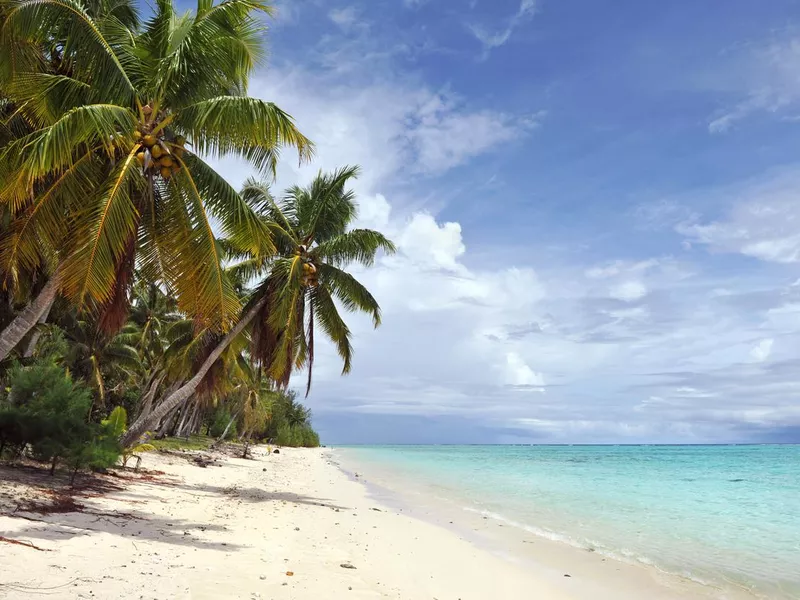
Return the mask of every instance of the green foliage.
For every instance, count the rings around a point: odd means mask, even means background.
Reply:
[[[92,402],[91,393],[82,383],[73,381],[63,368],[51,362],[43,361],[27,367],[15,366],[9,375],[8,395],[0,403],[0,446],[15,448],[19,452],[30,446],[31,455],[38,460],[50,462],[54,469],[59,460],[67,463],[74,472],[82,467],[106,468],[115,464],[120,454],[118,439],[121,418],[124,430],[124,410],[116,411],[111,418],[98,424],[87,421]]]
[[[201,156],[234,155],[246,160],[260,172],[273,173],[281,148],[295,147],[303,161],[311,156],[313,145],[297,130],[292,117],[270,102],[246,97],[248,78],[264,53],[262,18],[272,10],[258,0],[201,1],[194,12],[179,14],[172,0],[157,1],[148,20],[140,20],[132,0],[87,3],[74,0],[3,0],[0,39],[0,117],[15,115],[25,125],[9,135],[5,117],[0,124],[0,201],[12,211],[13,225],[0,233],[0,263],[7,272],[42,270],[51,274],[58,258],[60,292],[78,307],[114,316],[104,324],[121,324],[134,267],[140,269],[142,278],[173,289],[182,311],[218,331],[230,326],[240,311],[240,300],[225,274],[211,223],[258,256],[274,251],[266,224]]]
[[[211,437],[218,438],[222,435],[229,423],[232,417],[231,413],[227,406],[223,405],[218,405],[211,416],[208,432]],[[226,439],[237,437],[237,426],[235,422],[230,427],[226,435]]]
[[[275,443],[282,446],[297,447],[318,447],[320,443],[318,434],[312,429],[310,425],[296,425],[294,426],[284,423],[278,429],[277,435],[275,439]]]
[[[125,432],[127,425],[127,411],[121,406],[117,406],[112,411],[107,418],[100,423],[105,427],[107,434],[118,438]]]

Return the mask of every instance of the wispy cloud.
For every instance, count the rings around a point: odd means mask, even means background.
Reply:
[[[742,82],[738,100],[714,114],[708,124],[708,131],[713,134],[721,134],[729,131],[739,122],[758,113],[778,113],[787,108],[796,108],[800,101],[800,39],[792,38],[779,42],[773,42],[754,50],[748,49],[748,54],[735,62],[736,73],[734,79]],[[787,120],[792,120],[792,116],[788,116]]]
[[[536,10],[536,0],[521,0],[520,5],[516,13],[512,15],[505,27],[499,30],[495,29],[493,30],[481,24],[468,24],[468,29],[481,43],[483,47],[483,51],[482,58],[487,58],[493,49],[502,46],[509,40],[516,29],[524,22],[535,14]]]
[[[716,191],[711,191],[708,195],[721,195],[738,199],[719,219],[708,221],[698,218],[678,224],[675,229],[692,243],[704,245],[716,252],[737,253],[774,263],[800,263],[800,219],[797,212],[797,198],[800,193],[800,165],[741,185],[732,185]]]
[[[346,31],[351,29],[359,24],[359,13],[355,6],[342,7],[344,8],[332,9],[328,14],[329,18],[338,26],[342,29]]]

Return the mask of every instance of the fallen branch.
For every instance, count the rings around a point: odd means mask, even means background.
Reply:
[[[34,549],[40,551],[52,551],[49,549],[41,548],[31,543],[19,540],[4,537],[0,535],[0,542],[3,542],[13,544],[20,545]]]

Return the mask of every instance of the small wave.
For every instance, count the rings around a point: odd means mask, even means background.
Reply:
[[[703,586],[719,590],[719,583],[702,577],[682,569],[670,569],[661,565],[650,558],[625,548],[611,549],[598,542],[588,539],[579,539],[543,528],[533,526],[519,522],[492,511],[465,506],[461,506],[463,510],[495,520],[548,540],[565,544],[578,549],[590,551],[619,562],[631,565],[644,565],[670,577],[678,577]]]

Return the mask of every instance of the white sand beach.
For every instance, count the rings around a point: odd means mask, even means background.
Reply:
[[[257,450],[253,460],[224,457],[204,469],[180,455],[155,453],[144,455],[143,473],[101,477],[105,489],[85,489],[74,500],[84,506],[80,511],[38,514],[24,503],[49,499],[29,481],[43,483],[40,473],[32,478],[29,469],[2,468],[0,483],[0,599],[51,598],[210,599],[231,598],[283,600],[396,598],[404,600],[569,599],[581,600],[699,598],[713,597],[687,583],[665,579],[647,568],[622,564],[548,540],[510,540],[502,555],[458,532],[479,527],[463,515],[454,515],[451,528],[378,503],[361,482],[350,478],[331,461],[330,449],[283,449],[279,455],[266,456]]]

